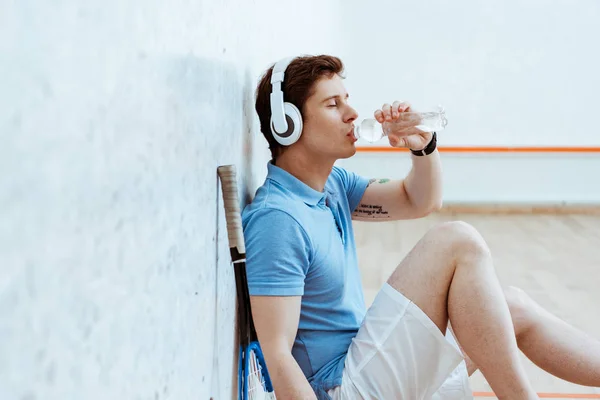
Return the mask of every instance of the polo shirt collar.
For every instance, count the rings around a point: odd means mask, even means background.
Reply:
[[[319,192],[304,183],[283,169],[273,164],[269,161],[267,165],[268,175],[267,173],[267,178],[276,182],[280,185],[284,187],[307,204],[314,206],[318,204],[324,204],[326,196],[325,192]]]

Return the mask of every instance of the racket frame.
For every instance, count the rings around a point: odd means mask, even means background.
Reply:
[[[265,389],[274,394],[274,390],[263,353],[258,339],[253,320],[246,271],[246,255],[237,190],[236,169],[234,165],[219,166],[217,170],[220,178],[225,206],[231,260],[233,264],[236,287],[238,314],[239,353],[238,358],[238,399],[243,400],[248,400],[249,389],[248,384],[248,379],[250,368],[250,353],[254,353],[262,371],[262,379],[264,379]]]

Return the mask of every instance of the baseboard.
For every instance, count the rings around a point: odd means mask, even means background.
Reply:
[[[493,204],[461,203],[451,203],[443,205],[442,209],[437,212],[439,214],[474,214],[517,215],[566,215],[570,214],[585,215],[595,215],[600,216],[600,204]]]

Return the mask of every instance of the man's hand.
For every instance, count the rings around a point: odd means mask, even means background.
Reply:
[[[412,111],[408,102],[403,102],[395,101],[391,106],[387,103],[382,106],[382,108],[375,111],[374,116],[377,121],[382,123],[384,132],[387,134],[390,145],[394,147],[403,147],[415,150],[419,150],[425,148],[432,138],[432,133],[422,131],[416,127],[420,122],[419,117],[414,114],[406,114]]]

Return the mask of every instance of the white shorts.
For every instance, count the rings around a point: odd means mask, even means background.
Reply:
[[[333,400],[390,400],[394,399],[415,400],[454,400],[473,399],[464,358],[452,334],[448,330],[445,336],[424,312],[399,292],[386,283],[376,297],[349,349],[344,368],[342,384],[328,392]]]

